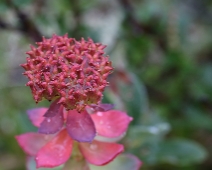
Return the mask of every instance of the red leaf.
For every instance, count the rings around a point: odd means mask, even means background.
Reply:
[[[24,151],[28,154],[32,156],[36,155],[36,154],[40,148],[46,144],[51,138],[52,140],[52,136],[51,135],[47,135],[36,133],[30,132],[32,133],[27,133],[19,135],[15,137],[18,143]]]
[[[66,123],[67,130],[72,139],[73,139],[80,142],[91,142],[94,138],[96,134],[96,130],[93,121],[90,116],[86,111],[79,113],[75,110],[72,110],[68,112],[67,119],[67,125]]]
[[[81,143],[79,144],[80,150],[81,151],[83,155],[89,163],[96,165],[103,165],[108,163],[114,159],[119,153],[123,152],[124,148],[123,145],[114,143],[112,143],[100,142],[95,140],[91,143]]]
[[[57,114],[53,117],[46,117],[42,123],[41,123],[39,128],[38,131],[39,133],[48,134],[53,134],[57,132],[62,128],[64,123],[63,112],[63,107],[60,107],[59,113]]]
[[[63,129],[57,136],[56,135],[53,139],[40,149],[36,156],[36,160],[37,168],[43,167],[47,167],[50,168],[58,166],[64,163],[68,160],[70,156],[72,151],[72,147],[73,141],[69,136],[66,130],[67,129]]]
[[[54,117],[57,113],[58,115],[61,105],[61,103],[58,103],[59,99],[56,100],[52,103],[47,111],[44,116],[45,117]]]
[[[110,110],[114,108],[114,105],[112,104],[102,104],[102,103],[98,105],[94,104],[89,105],[97,112],[98,111],[100,111],[104,112]]]
[[[94,122],[95,126],[97,130],[98,135],[105,136],[103,137],[108,137],[112,138],[120,136],[126,131],[130,122],[131,120],[132,122],[132,118],[128,116],[125,112],[123,112],[116,110],[109,110],[111,111],[103,112],[97,112],[96,114],[92,114],[91,116]]]
[[[28,114],[30,120],[34,126],[39,127],[41,123],[45,118],[43,117],[46,112],[48,109],[49,108],[35,108],[33,109],[27,110],[27,114]]]

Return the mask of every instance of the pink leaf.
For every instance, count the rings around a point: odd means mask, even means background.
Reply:
[[[131,120],[132,122],[132,118],[128,116],[125,112],[123,112],[116,110],[109,110],[111,111],[103,112],[97,112],[96,114],[92,114],[91,116],[94,122],[95,126],[97,130],[98,135],[105,136],[103,137],[108,137],[112,138],[117,137],[123,134],[127,129],[130,122]]]
[[[28,154],[32,156],[36,155],[36,154],[40,148],[46,144],[51,138],[52,140],[52,136],[51,135],[47,135],[35,133],[31,132],[32,133],[27,133],[19,135],[15,137],[18,143],[24,151]]]
[[[57,132],[62,128],[64,123],[63,112],[63,107],[60,107],[59,113],[57,114],[53,117],[46,117],[40,125],[39,129],[38,130],[39,133],[48,134],[53,134]]]
[[[91,142],[95,136],[96,134],[96,130],[93,121],[90,116],[86,111],[79,113],[75,110],[72,110],[68,112],[67,119],[67,125],[66,123],[67,130],[72,139],[79,141],[80,142]]]
[[[64,163],[68,160],[70,156],[72,151],[72,147],[73,141],[69,136],[66,130],[67,129],[63,129],[57,136],[56,135],[53,139],[40,149],[36,156],[35,161],[36,159],[37,168],[43,167],[47,167],[50,168],[58,166]]]
[[[27,113],[28,115],[30,120],[34,126],[39,127],[41,123],[44,119],[44,117],[43,117],[46,112],[48,109],[49,108],[36,108],[28,110],[27,109]]]
[[[80,150],[85,158],[86,158],[89,163],[96,165],[103,165],[108,163],[113,160],[116,156],[122,152],[123,152],[124,148],[123,145],[114,143],[112,143],[100,142],[95,140],[91,143],[81,143],[79,144]]]
[[[46,113],[45,113],[44,117],[53,117],[57,114],[59,114],[60,106],[61,108],[61,103],[58,103],[59,99],[58,99],[54,101],[50,106]]]

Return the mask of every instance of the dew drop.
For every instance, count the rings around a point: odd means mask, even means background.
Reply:
[[[95,150],[97,149],[97,145],[95,144],[91,144],[90,147],[90,149]]]
[[[52,121],[51,120],[49,117],[47,120],[48,123]]]
[[[49,139],[49,135],[45,135],[44,137],[45,138],[43,139],[47,141]]]
[[[62,157],[64,155],[61,153],[60,152],[59,157]]]
[[[98,112],[97,115],[98,116],[103,116],[102,112]]]
[[[154,127],[150,127],[149,129],[150,133],[155,134],[157,134],[159,132],[158,128]]]
[[[109,125],[106,127],[109,129],[112,127]]]

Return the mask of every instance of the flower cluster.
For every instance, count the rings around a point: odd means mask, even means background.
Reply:
[[[86,42],[82,37],[81,41],[77,41],[73,38],[68,38],[67,35],[61,36],[53,35],[53,37],[49,39],[43,38],[43,41],[37,43],[37,48],[31,45],[31,50],[27,52],[29,56],[26,63],[21,65],[26,71],[23,73],[28,77],[29,81],[26,85],[30,87],[33,95],[36,102],[38,102],[45,98],[51,101],[57,97],[61,98],[60,101],[67,110],[74,109],[80,111],[84,109],[86,105],[93,104],[97,104],[101,100],[103,91],[108,83],[106,79],[113,69],[108,56],[104,56],[104,51],[105,46],[99,43],[94,43],[90,38]]]

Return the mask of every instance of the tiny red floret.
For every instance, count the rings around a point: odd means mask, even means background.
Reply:
[[[73,38],[68,38],[67,34],[63,36],[54,35],[49,39],[45,39],[43,36],[43,41],[36,43],[38,47],[31,46],[31,50],[27,52],[29,56],[26,63],[21,65],[26,70],[23,74],[27,76],[29,80],[26,85],[30,87],[35,101],[38,102],[45,98],[50,101],[56,98],[61,98],[59,102],[68,110],[73,109],[80,111],[84,109],[86,105],[97,104],[100,102],[104,88],[108,85],[107,78],[113,69],[108,56],[104,56],[104,51],[105,46],[99,43],[95,43],[89,37],[87,41],[82,38],[79,42]]]

